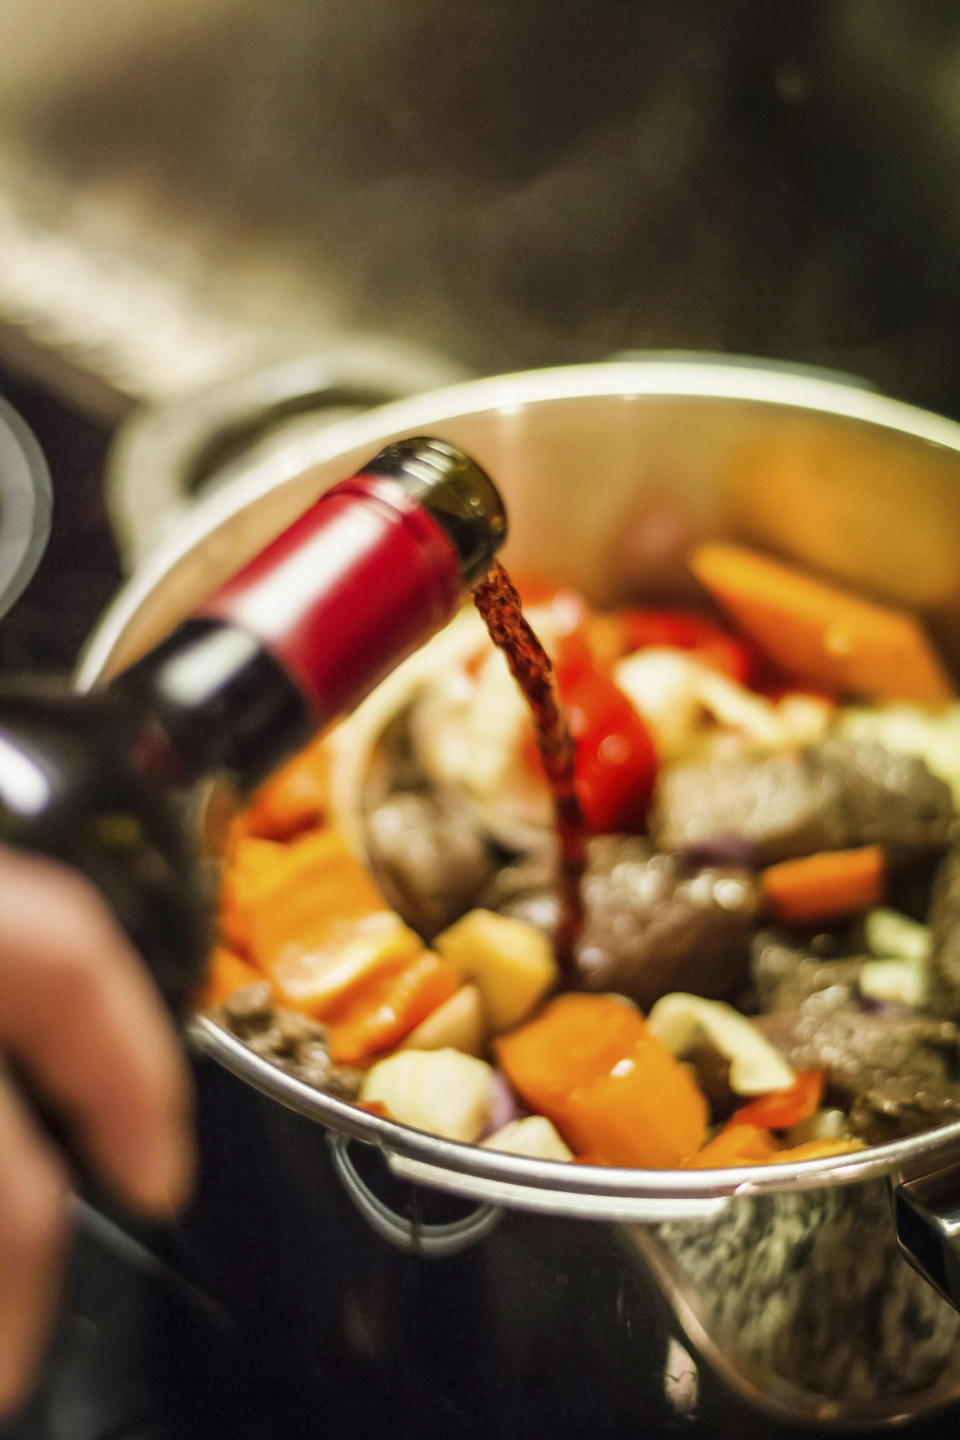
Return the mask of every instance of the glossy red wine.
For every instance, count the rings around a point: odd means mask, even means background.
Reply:
[[[575,787],[576,746],[563,708],[560,703],[552,664],[541,642],[522,613],[520,596],[502,565],[495,560],[488,575],[474,589],[474,601],[487,626],[493,643],[503,651],[509,668],[530,709],[536,741],[552,797],[560,855],[560,920],[555,944],[565,984],[578,985],[579,977],[572,952],[582,924],[581,881],[585,863],[586,831]]]

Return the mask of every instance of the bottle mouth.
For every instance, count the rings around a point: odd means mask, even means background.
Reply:
[[[362,468],[364,473],[388,478],[402,485],[406,493],[424,507],[447,535],[455,549],[461,583],[470,588],[485,576],[507,536],[508,524],[505,506],[496,486],[482,467],[463,451],[448,442],[430,437],[414,437],[394,442],[383,449]]]

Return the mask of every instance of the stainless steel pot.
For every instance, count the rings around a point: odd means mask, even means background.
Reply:
[[[776,1416],[849,1424],[903,1420],[960,1397],[960,1316],[901,1259],[888,1211],[892,1194],[900,1243],[943,1293],[955,1292],[953,1246],[960,1189],[960,1125],[858,1154],[794,1165],[676,1173],[575,1167],[499,1154],[414,1132],[324,1096],[272,1068],[206,1018],[193,1027],[197,1050],[243,1083],[213,1078],[212,1185],[217,1171],[259,1175],[261,1227],[293,1189],[297,1213],[272,1251],[278,1269],[290,1273],[289,1247],[310,1228],[310,1204],[379,1258],[350,1261],[381,1299],[362,1301],[352,1279],[324,1294],[325,1319],[313,1312],[316,1334],[331,1344],[329,1307],[345,1316],[337,1340],[342,1355],[385,1357],[384,1326],[396,1347],[405,1328],[376,1317],[398,1255],[443,1309],[450,1297],[425,1271],[469,1263],[485,1297],[484,1321],[460,1330],[490,1347],[491,1314],[510,1329],[501,1293],[545,1283],[532,1255],[545,1236],[563,1235],[563,1263],[618,1358],[618,1378],[598,1387],[607,1400],[631,1362],[630,1326],[650,1322],[627,1297],[642,1265],[654,1274],[689,1342],[726,1384]],[[156,641],[207,591],[329,485],[393,437],[430,432],[457,442],[487,466],[505,492],[513,527],[507,562],[563,576],[601,600],[609,597],[618,537],[643,504],[679,506],[683,533],[743,536],[875,593],[917,606],[957,660],[960,650],[960,426],[833,379],[745,364],[655,359],[521,374],[470,383],[388,406],[298,438],[296,474],[281,451],[236,469],[141,566],[92,637],[78,683],[93,686]],[[444,1403],[467,1410],[479,1403],[463,1349],[450,1351],[452,1326],[437,1339]],[[284,1125],[287,1139],[239,1162],[225,1137]],[[327,1267],[323,1251],[286,1283],[284,1301]],[[423,1219],[438,1192],[465,1201],[451,1218]],[[198,1251],[224,1245],[222,1217],[193,1234]],[[544,1435],[584,1433],[557,1412]],[[375,1152],[387,1162],[373,1185],[365,1172]],[[256,1295],[261,1308],[277,1298],[268,1277]],[[383,1193],[398,1182],[408,1201],[406,1211]],[[558,1352],[548,1362],[553,1377],[572,1357]],[[556,1261],[548,1288],[559,1294]]]

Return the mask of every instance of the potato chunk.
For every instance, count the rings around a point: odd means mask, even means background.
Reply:
[[[553,986],[557,978],[557,965],[551,946],[541,932],[525,921],[476,908],[436,938],[435,948],[466,980],[474,983],[481,992],[494,1034],[504,1031],[518,1024]]]
[[[400,1051],[375,1064],[366,1075],[360,1095],[362,1103],[376,1102],[384,1106],[390,1118],[418,1129],[454,1140],[470,1142],[481,1136],[488,1123],[493,1095],[493,1070],[486,1062],[449,1048],[431,1051]]]
[[[445,1048],[452,1048],[468,1055],[481,1055],[485,1046],[488,1027],[483,1000],[478,987],[466,984],[423,1020],[403,1041],[401,1048],[427,1051]]]

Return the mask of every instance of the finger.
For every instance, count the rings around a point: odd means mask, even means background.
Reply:
[[[68,1235],[69,1195],[65,1172],[31,1123],[22,1104],[4,1079],[0,1079],[0,1416],[5,1415],[23,1400],[47,1340],[59,1292],[59,1279]]]
[[[167,1214],[183,1204],[191,1182],[190,1092],[185,1063],[158,994],[138,957],[94,890],[74,872],[52,862],[9,851],[0,851],[0,1045],[22,1064],[38,1087],[64,1110],[94,1165],[131,1203],[151,1213]]]

